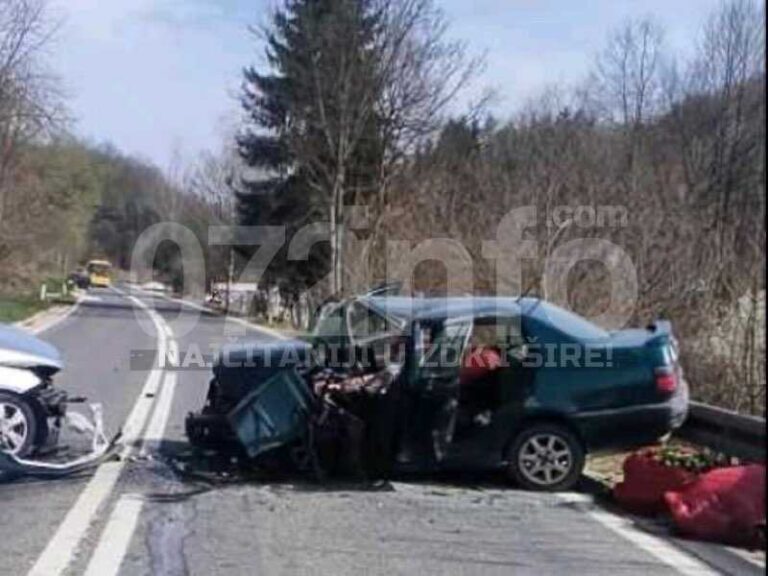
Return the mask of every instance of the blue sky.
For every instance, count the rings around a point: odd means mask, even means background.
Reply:
[[[248,33],[247,25],[263,23],[274,0],[51,0],[56,18],[63,20],[59,36],[51,51],[51,64],[63,79],[77,133],[95,142],[110,141],[125,152],[147,158],[167,169],[175,157],[191,161],[200,150],[217,150],[234,125],[238,114],[237,96],[242,66],[259,62],[262,52],[256,40]],[[594,1],[544,0],[436,0],[451,20],[451,37],[466,41],[473,54],[486,54],[486,68],[466,98],[470,100],[488,86],[496,91],[495,114],[508,116],[551,83],[573,83],[586,74],[610,31],[628,18],[653,14],[665,27],[668,46],[675,52],[690,50],[707,13],[718,5],[719,0],[598,0]]]

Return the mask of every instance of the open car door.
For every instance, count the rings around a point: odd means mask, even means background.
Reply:
[[[421,460],[426,459],[427,463],[440,463],[445,457],[453,438],[459,399],[459,381],[462,357],[468,342],[473,323],[471,318],[445,320],[438,323],[416,327],[416,336],[420,341],[418,361],[411,387],[413,405],[408,416],[408,442],[415,450],[415,456]]]

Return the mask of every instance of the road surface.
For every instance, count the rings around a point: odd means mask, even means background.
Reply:
[[[517,491],[489,478],[404,479],[368,489],[350,485],[316,485],[309,482],[211,482],[178,474],[188,455],[183,428],[185,413],[201,407],[211,372],[200,364],[209,359],[214,347],[236,339],[270,340],[275,336],[217,316],[201,315],[196,308],[166,299],[114,290],[93,290],[67,318],[39,335],[59,347],[68,366],[56,381],[75,395],[84,395],[105,405],[105,418],[112,432],[124,426],[128,443],[123,460],[103,464],[96,473],[63,480],[0,482],[0,574],[178,575],[279,574],[607,574],[698,574],[743,573],[749,566],[720,561],[633,528],[631,523],[596,507],[589,496],[580,494],[550,495]],[[178,353],[187,366],[180,370],[163,370],[155,360],[158,349]],[[63,439],[77,447],[76,437]]]

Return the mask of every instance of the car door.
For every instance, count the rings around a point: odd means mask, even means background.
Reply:
[[[420,324],[416,329],[416,337],[421,340],[418,350],[419,360],[416,366],[411,384],[411,389],[414,399],[414,408],[409,416],[409,438],[416,449],[416,456],[424,459],[428,462],[439,463],[445,458],[453,438],[459,397],[459,378],[462,359],[473,325],[471,318],[445,320],[444,322]],[[424,340],[428,335],[430,341],[425,345]]]

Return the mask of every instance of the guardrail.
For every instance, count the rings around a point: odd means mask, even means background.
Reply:
[[[696,402],[691,402],[689,417],[677,435],[683,439],[709,448],[728,455],[751,461],[766,462],[766,420],[762,418],[744,415],[728,410]]]

